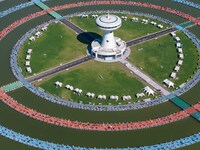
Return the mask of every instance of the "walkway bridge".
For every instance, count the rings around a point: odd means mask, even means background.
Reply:
[[[194,118],[198,121],[200,122],[200,112],[189,104],[180,98],[179,97],[175,97],[169,100],[171,101],[171,102],[180,108],[184,110]]]

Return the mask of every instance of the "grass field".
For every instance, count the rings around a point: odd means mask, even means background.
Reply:
[[[33,75],[34,73],[38,73],[68,62],[86,55],[86,51],[87,45],[79,41],[80,40],[75,33],[63,25],[59,23],[55,23],[48,26],[48,30],[44,32],[40,38],[33,42],[30,42],[28,39],[25,43],[21,48],[18,58],[18,62],[24,76],[27,77]],[[149,33],[155,32],[161,30],[156,27],[149,24],[143,24],[140,22],[136,22],[134,23],[129,20],[134,16],[132,15],[127,15],[128,18],[127,21],[124,21],[122,27],[116,31],[116,36],[120,37],[126,41],[145,35]],[[76,24],[89,32],[94,32],[102,36],[102,31],[97,28],[95,23],[95,19],[91,18],[91,17],[86,19],[82,18],[80,22],[80,17],[74,17],[70,19]],[[29,48],[33,49],[33,53],[31,55],[30,65],[33,73],[27,73],[26,71],[25,62],[26,52]],[[122,16],[122,13],[117,15]],[[168,26],[164,25],[166,27]]]
[[[124,95],[131,95],[133,99],[132,102],[136,101],[135,94],[143,90],[144,85],[139,81],[129,72],[121,64],[115,63],[109,63],[107,64],[94,61],[90,61],[77,67],[70,70],[54,76],[54,77],[46,79],[41,82],[36,82],[36,85],[44,89],[45,91],[54,95],[62,97],[66,99],[72,99],[75,101],[82,101],[85,103],[93,102],[97,104],[99,103],[106,104],[110,103],[115,104],[120,102],[123,104],[128,102],[126,101],[122,101],[121,99],[116,102],[112,100],[98,100],[96,98],[92,99],[87,98],[85,95],[88,92],[92,92],[96,94],[96,96],[106,94],[107,98],[111,95],[116,95],[120,98]],[[73,86],[73,87],[82,89],[84,94],[80,96],[64,88],[55,88],[54,82],[59,81],[65,84],[64,86],[68,84]]]
[[[137,16],[132,15],[129,14],[124,16],[128,16],[127,17],[127,21],[123,21],[121,27],[115,31],[114,32],[115,36],[119,37],[124,40],[127,41],[146,35],[149,33],[152,33],[160,30],[162,29],[159,29],[155,26],[149,24],[142,24],[141,21],[143,19],[148,19],[148,18]],[[73,17],[69,19],[74,23],[83,29],[89,32],[93,32],[99,34],[99,35],[103,35],[103,31],[102,31],[96,27],[96,21],[90,16],[87,18]],[[156,20],[150,19],[148,20],[153,21],[154,21],[160,24],[164,25],[165,28],[170,26]],[[131,20],[129,20],[133,17],[138,17],[140,21],[136,22],[131,22]],[[120,17],[125,15],[121,14],[115,14],[118,15]]]
[[[59,23],[53,23],[48,26],[48,30],[44,32],[42,36],[38,39],[36,39],[36,41],[31,42],[30,43],[28,39],[22,47],[19,53],[19,57],[18,61],[24,75],[27,76],[32,75],[34,73],[38,73],[45,70],[52,68],[59,65],[61,63],[65,63],[78,58],[82,57],[86,55],[86,51],[87,45],[85,44],[80,43],[77,39],[77,35],[72,31],[63,25]],[[32,70],[32,74],[26,73],[25,66],[24,67],[25,62],[26,52],[29,48],[33,49],[33,53],[31,55],[31,59],[30,61]]]
[[[173,70],[176,65],[178,60],[179,60],[178,55],[173,38],[168,35],[167,35],[155,40],[149,41],[131,48],[132,50],[131,54],[129,58],[130,61],[143,70],[158,81],[161,82],[166,78],[169,78],[170,73],[174,71]],[[190,39],[186,37],[183,33],[178,32],[177,35],[181,38],[181,42],[183,45],[184,62],[180,69],[181,70],[177,73],[178,81],[177,79],[173,80],[171,79],[176,85],[177,86],[184,82],[192,76],[194,72],[197,68],[198,54],[197,49]]]

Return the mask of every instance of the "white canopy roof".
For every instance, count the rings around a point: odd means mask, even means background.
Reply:
[[[162,83],[166,83],[165,84],[169,86],[167,87],[174,87],[174,83],[171,81],[167,79],[166,79],[162,81],[164,82]]]
[[[148,86],[147,85],[144,89],[145,92],[149,95],[154,95],[155,92]]]

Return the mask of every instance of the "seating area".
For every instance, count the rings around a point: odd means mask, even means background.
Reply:
[[[81,122],[68,120],[63,119],[54,117],[44,114],[41,113],[27,107],[19,103],[9,96],[1,89],[0,90],[0,100],[15,110],[25,115],[37,120],[51,124],[57,125],[59,126],[72,128],[86,130],[106,131],[110,131],[129,130],[134,130],[148,128],[166,124],[169,123],[182,119],[189,116],[190,114],[189,113],[185,111],[181,111],[171,114],[170,115],[154,119],[147,120],[143,121],[133,122],[113,124],[105,123],[102,124],[88,123]]]
[[[92,150],[97,148],[89,148],[72,146],[61,144],[49,143],[51,142],[44,141],[27,136],[16,132],[4,127],[5,126],[0,126],[0,134],[10,139],[27,145],[42,149],[71,149],[88,150]],[[170,149],[174,149],[179,148],[200,142],[200,132],[190,136],[176,140],[164,143],[157,144],[149,146],[139,146],[134,148],[135,150],[148,149],[165,149],[166,147]],[[129,148],[122,148],[125,150],[131,149]]]
[[[200,9],[200,4],[195,3],[187,0],[172,0],[172,1],[186,5],[192,7],[199,9]]]

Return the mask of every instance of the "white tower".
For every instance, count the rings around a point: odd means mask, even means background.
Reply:
[[[113,31],[121,27],[122,23],[122,22],[121,18],[115,15],[112,15],[109,14],[100,16],[96,19],[96,23],[97,27],[104,31],[104,34],[102,39],[96,39],[92,42],[91,46],[91,50],[95,57],[101,59],[105,61],[112,61],[122,57],[125,52],[126,48],[126,43],[119,38],[118,37],[114,37],[114,35]]]

